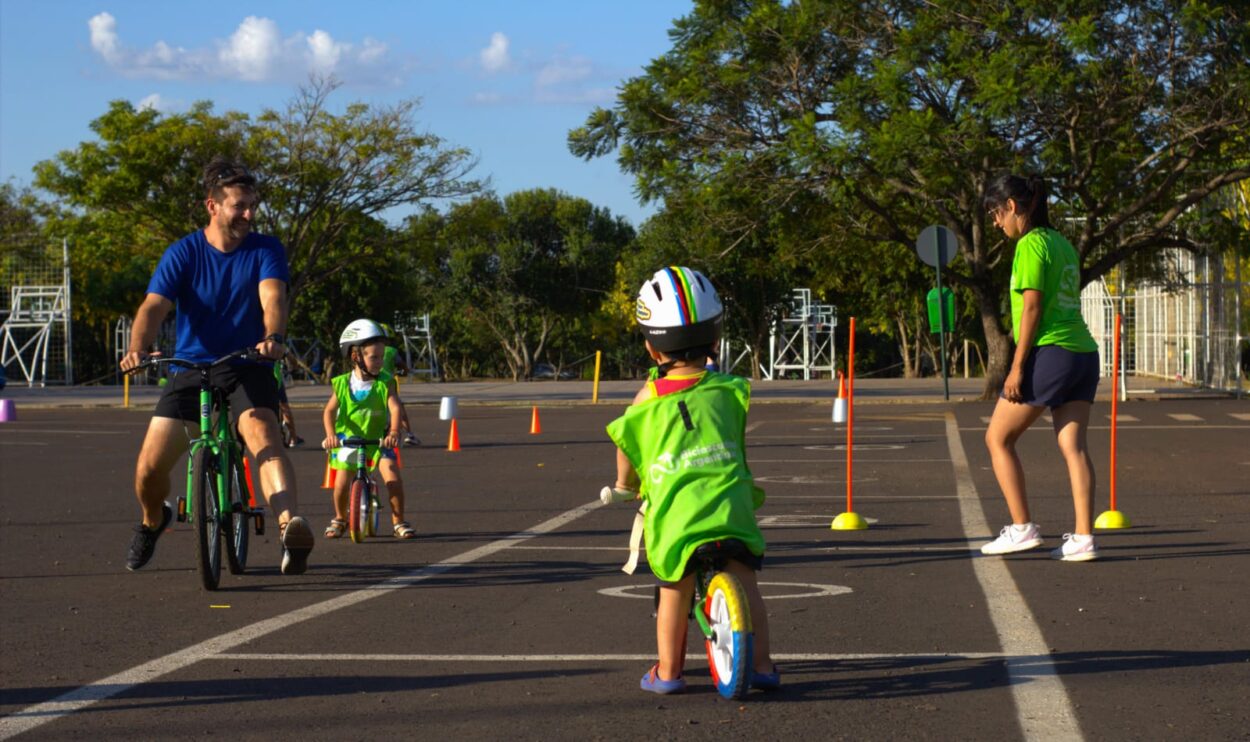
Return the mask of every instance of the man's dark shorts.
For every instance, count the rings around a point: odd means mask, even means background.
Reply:
[[[213,384],[224,389],[228,396],[232,414],[236,417],[245,410],[254,408],[271,410],[277,417],[279,394],[272,367],[257,364],[234,366],[220,366],[210,371],[210,379]],[[198,422],[200,418],[199,399],[199,372],[191,370],[183,370],[172,377],[156,406],[154,416]]]
[[[1056,345],[1045,345],[1033,349],[1025,364],[1021,389],[1024,403],[1034,406],[1045,406],[1054,409],[1072,401],[1094,402],[1099,380],[1100,364],[1098,351],[1081,353],[1072,351]]]

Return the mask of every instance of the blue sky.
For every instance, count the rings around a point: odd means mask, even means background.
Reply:
[[[633,0],[627,3],[580,0],[429,2],[425,0],[336,2],[276,0],[239,5],[131,0],[0,0],[0,180],[30,185],[32,165],[94,137],[88,126],[115,98],[167,112],[183,112],[196,100],[211,100],[217,112],[236,110],[255,115],[265,108],[281,108],[312,72],[332,73],[344,83],[330,101],[336,108],[357,100],[382,105],[416,97],[422,100],[417,126],[474,152],[480,160],[474,177],[489,177],[497,193],[552,186],[602,206],[638,225],[655,207],[640,205],[612,156],[584,163],[567,153],[566,131],[581,124],[594,106],[612,106],[617,86],[669,49],[668,31],[673,19],[690,12],[689,0]]]

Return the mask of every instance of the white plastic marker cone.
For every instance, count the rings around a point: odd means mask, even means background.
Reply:
[[[847,407],[845,378],[840,370],[838,376],[839,380],[838,393],[833,406],[832,417],[832,422],[837,423],[845,423],[847,420]]]
[[[457,401],[455,397],[451,396],[445,396],[441,398],[439,412],[439,419],[442,421],[450,421],[457,417]]]
[[[2,399],[0,402],[0,422],[9,422],[16,421],[17,417],[15,404],[13,400],[9,399]]]

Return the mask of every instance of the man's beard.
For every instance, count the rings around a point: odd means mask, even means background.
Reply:
[[[242,241],[250,232],[251,226],[250,222],[246,221],[236,220],[228,224],[227,233],[232,241]]]

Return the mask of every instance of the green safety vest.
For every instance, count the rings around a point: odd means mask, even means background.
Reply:
[[[764,555],[765,541],[753,514],[764,501],[764,491],[755,485],[745,458],[745,428],[751,388],[746,379],[710,371],[696,385],[630,406],[624,414],[607,426],[608,435],[625,454],[641,478],[646,511],[644,528],[647,561],[656,577],[665,582],[680,581],[689,558],[699,545],[716,540],[739,539],[756,555]]]
[[[332,378],[332,386],[339,405],[335,422],[335,432],[346,437],[383,438],[388,430],[389,420],[389,410],[388,405],[389,391],[386,383],[379,379],[375,379],[366,397],[359,402],[353,397],[350,385],[351,372]],[[332,468],[341,469],[349,468],[351,449],[341,449],[331,463]],[[370,458],[376,461],[375,448],[370,446]]]

